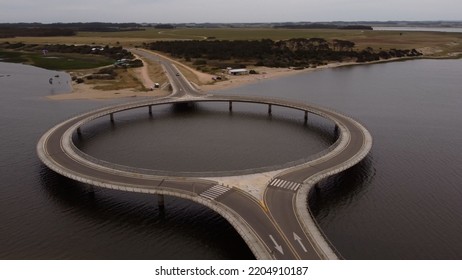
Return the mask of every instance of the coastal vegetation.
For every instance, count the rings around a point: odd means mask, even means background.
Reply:
[[[113,47],[109,46],[83,45],[49,44],[35,44],[13,43],[6,42],[0,44],[0,60],[6,62],[24,63],[51,70],[59,70],[72,71],[72,80],[77,83],[85,83],[94,85],[96,89],[106,90],[130,88],[137,89],[144,89],[137,76],[130,68],[143,67],[143,62],[135,57],[131,52],[120,46]]]
[[[49,69],[71,71],[76,74],[76,81],[98,85],[105,83],[104,88],[118,89],[127,84],[135,86],[141,84],[136,80],[137,72],[125,68],[142,66],[143,62],[135,59],[127,49],[137,47],[143,47],[161,52],[191,67],[204,72],[218,74],[226,67],[239,68],[248,67],[252,70],[267,72],[268,69],[258,70],[259,66],[263,66],[283,69],[289,67],[295,69],[312,68],[332,62],[370,62],[398,58],[424,57],[429,58],[462,58],[462,33],[446,32],[384,31],[371,30],[368,22],[348,23],[336,22],[327,24],[297,23],[265,24],[175,24],[171,25],[155,24],[151,25],[130,23],[116,24],[107,23],[31,24],[0,24],[0,61],[26,63]],[[166,81],[161,66],[147,63],[147,72],[157,81]],[[80,71],[75,69],[91,69]],[[118,61],[118,66],[114,65]]]
[[[60,44],[116,46],[131,47],[140,46],[145,42],[152,42],[162,40],[258,40],[270,39],[276,41],[297,38],[322,38],[330,42],[335,39],[355,42],[355,49],[360,50],[371,48],[378,50],[403,49],[415,49],[421,52],[427,57],[456,57],[462,53],[462,33],[448,32],[387,31],[371,30],[327,29],[310,29],[276,28],[266,25],[248,24],[244,26],[225,26],[218,28],[211,28],[204,24],[203,26],[199,25],[187,26],[177,25],[172,29],[170,25],[164,28],[144,26],[123,26],[111,28],[112,32],[100,31],[95,27],[91,28],[76,28],[76,36],[59,36],[43,37],[23,36],[12,38],[0,38],[0,42],[35,44]]]
[[[121,47],[78,45],[54,44],[35,44],[13,43],[6,42],[0,44],[0,58],[5,62],[25,63],[48,69],[55,70],[87,69],[110,65],[119,60],[125,59],[130,61],[134,59],[134,55]],[[138,61],[133,66],[140,66]]]
[[[350,41],[336,39],[329,41],[322,38],[298,38],[286,40],[274,41],[269,39],[261,40],[236,40],[232,41],[220,40],[160,41],[144,44],[145,48],[166,53],[174,57],[190,62],[200,70],[207,71],[212,71],[229,67],[238,68],[244,68],[249,65],[272,67],[291,67],[302,68],[315,67],[332,62],[367,62],[385,59],[411,57],[421,56],[423,54],[414,49],[401,50],[397,49],[385,50],[375,50],[371,48],[360,50],[355,49],[355,43]]]

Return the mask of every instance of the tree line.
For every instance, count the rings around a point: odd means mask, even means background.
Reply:
[[[329,62],[355,61],[359,62],[376,61],[382,59],[388,59],[398,57],[411,57],[423,55],[415,49],[409,50],[396,50],[398,49],[376,51],[371,48],[367,48],[363,50],[356,50],[354,42],[343,40],[334,40],[330,42],[322,38],[299,38],[294,39],[275,41],[269,39],[259,40],[237,40],[233,41],[223,40],[160,41],[144,44],[145,48],[170,54],[171,56],[191,61],[196,65],[213,64],[217,67],[222,67],[219,61],[227,61],[225,63],[243,61],[250,62],[257,66],[280,67],[313,67],[325,64]]]
[[[134,23],[114,23],[92,22],[87,23],[53,23],[49,24],[35,23],[0,23],[0,38],[9,38],[26,36],[29,37],[39,37],[62,36],[73,36],[77,34],[77,32],[108,32],[131,31],[139,31],[144,30],[140,24]]]
[[[7,27],[0,27],[0,38],[28,37],[42,37],[65,36],[72,36],[77,35],[75,31],[69,29],[55,28],[29,28]]]

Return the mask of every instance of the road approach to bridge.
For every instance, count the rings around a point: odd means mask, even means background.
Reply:
[[[145,50],[132,50],[146,59],[162,63],[173,89],[172,94],[164,98],[143,100],[109,107],[82,114],[57,125],[44,134],[37,144],[37,153],[42,162],[51,169],[64,176],[94,186],[125,191],[181,197],[207,206],[221,215],[235,228],[258,259],[337,259],[341,257],[323,234],[309,210],[306,197],[319,181],[352,167],[366,157],[372,146],[372,138],[368,131],[357,121],[333,111],[315,106],[290,101],[258,97],[213,95],[200,92],[188,81],[171,60]],[[257,170],[252,174],[230,174],[224,175],[209,173],[189,174],[141,169],[104,162],[80,151],[73,143],[73,136],[81,133],[82,126],[96,119],[108,116],[112,122],[116,113],[142,107],[148,108],[152,113],[152,107],[165,104],[196,103],[203,102],[227,102],[231,111],[234,103],[252,103],[267,106],[270,114],[273,107],[278,106],[300,111],[307,121],[308,114],[315,114],[334,122],[338,139],[323,155],[315,159],[277,170]],[[260,190],[261,196],[256,195],[244,189],[225,182],[250,180],[245,185],[252,185],[256,177],[267,181]]]

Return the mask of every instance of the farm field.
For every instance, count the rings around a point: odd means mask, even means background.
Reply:
[[[462,52],[462,33],[432,32],[404,31],[386,31],[352,30],[300,29],[245,28],[189,28],[163,29],[147,28],[143,31],[109,32],[79,32],[77,36],[63,37],[23,37],[0,39],[0,42],[17,42],[41,44],[47,43],[52,44],[88,44],[133,47],[138,46],[143,43],[161,40],[204,40],[208,39],[219,40],[258,40],[263,39],[282,40],[294,38],[322,38],[329,41],[336,39],[352,41],[356,43],[356,48],[360,50],[370,47],[374,49],[418,49],[423,51],[425,55],[434,57],[451,56],[459,56]]]

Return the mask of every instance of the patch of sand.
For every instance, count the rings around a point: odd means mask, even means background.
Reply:
[[[153,87],[154,83],[150,77],[149,78],[148,69],[148,64],[144,59],[137,55],[135,55],[136,58],[141,60],[143,63],[143,67],[137,68],[134,71],[137,76],[142,83],[145,88],[149,88],[148,89]]]
[[[91,99],[112,99],[117,98],[140,97],[161,97],[166,96],[171,92],[164,90],[160,90],[158,89],[150,91],[137,91],[132,89],[110,90],[97,90],[92,87],[95,85],[83,84],[74,84],[72,92],[58,95],[48,96],[48,98],[55,100],[68,100]]]
[[[324,69],[333,68],[350,65],[354,65],[359,64],[354,62],[341,62],[343,63],[336,62],[314,68],[308,68],[297,70],[290,68],[280,68],[258,67],[251,67],[250,69],[254,70],[259,74],[241,75],[237,76],[231,75],[225,75],[226,79],[222,81],[217,81],[214,83],[201,86],[201,90],[205,91],[209,91],[229,89],[239,87],[245,85],[251,84],[258,83],[265,80],[274,79],[296,74],[317,71]]]
[[[225,79],[221,81],[215,81],[212,79],[216,76],[200,72],[188,66],[157,53],[152,52],[171,61],[176,65],[183,70],[186,69],[191,75],[184,75],[190,80],[192,74],[196,79],[192,80],[200,90],[206,92],[234,88],[249,84],[256,83],[270,79],[274,79],[295,74],[323,70],[321,69],[333,68],[350,65],[355,65],[360,64],[355,62],[330,63],[316,68],[309,68],[297,70],[286,68],[253,67],[249,69],[256,70],[258,74],[244,75],[237,76],[231,75],[225,75]],[[106,99],[115,98],[138,97],[161,97],[169,95],[169,91],[157,89],[146,91],[139,91],[133,89],[111,90],[95,90],[92,85],[82,84],[74,84],[72,93],[50,96],[49,98],[57,100],[70,99]],[[135,70],[135,74],[145,87],[151,89],[154,83],[149,76],[148,65],[141,57],[137,57],[143,60],[144,66]],[[378,63],[376,62],[369,62],[363,64]],[[390,59],[389,61],[398,60],[396,59]]]
[[[443,50],[438,48],[432,47],[424,47],[422,48],[416,49],[424,55],[435,55],[435,54],[443,52]]]
[[[278,78],[303,72],[310,72],[323,69],[336,67],[355,64],[354,62],[332,63],[315,68],[308,68],[301,70],[296,70],[289,68],[252,67],[249,68],[256,71],[260,74],[233,76],[235,75],[225,75],[226,79],[221,81],[213,79],[217,76],[201,72],[187,65],[162,54],[149,50],[143,50],[152,53],[170,61],[182,70],[188,70],[193,76],[185,74],[186,77],[197,86],[200,90],[205,92],[219,90],[234,88],[249,84],[256,83],[269,79],[274,79]]]
[[[94,88],[97,84],[91,84],[80,83],[82,84],[72,83],[72,92],[68,93],[50,96],[48,98],[55,100],[63,100],[86,99],[112,99],[117,98],[140,97],[160,97],[167,96],[170,92],[166,90],[156,89],[144,91],[141,91],[133,89],[107,90],[98,90]],[[144,66],[139,68],[134,69],[134,74],[146,89],[152,89],[154,83],[150,77],[148,71],[148,65],[144,59],[136,55],[137,58],[142,60]],[[87,74],[90,72],[86,71],[79,74]]]

